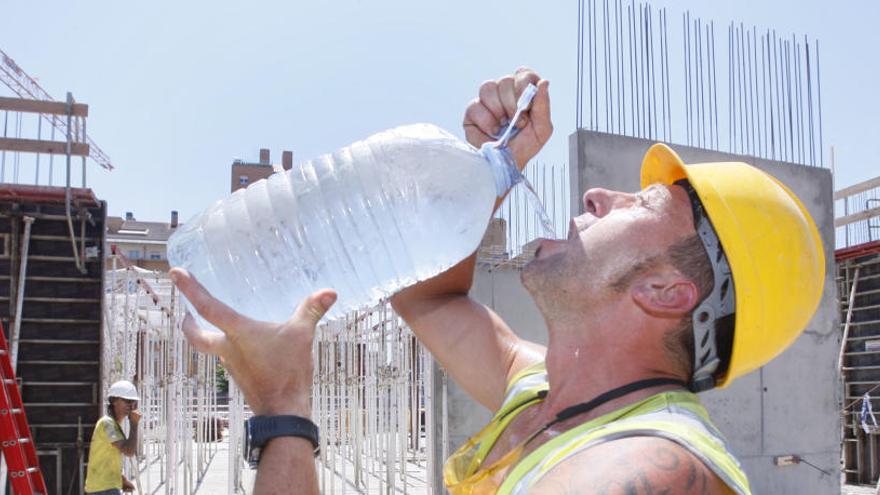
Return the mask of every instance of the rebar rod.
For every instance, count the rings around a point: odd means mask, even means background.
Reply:
[[[686,143],[693,146],[692,135],[691,100],[690,54],[690,38],[689,33],[690,27],[688,11],[683,14],[683,31],[684,61],[685,85],[685,110],[686,132]]]
[[[797,85],[798,129],[798,137],[799,163],[806,164],[806,146],[804,130],[804,110],[803,105],[804,101],[803,92],[803,67],[801,55],[801,47],[792,34],[796,54],[795,59],[796,59]]]
[[[809,163],[815,167],[816,163],[814,133],[814,126],[812,77],[812,73],[810,51],[810,45],[806,36],[804,36],[805,59],[807,78],[806,77],[807,91],[808,125],[809,129]]]
[[[734,120],[735,108],[734,77],[733,54],[733,25],[732,22],[728,27],[728,150],[731,154],[735,152],[735,124]]]
[[[605,106],[604,104],[605,116],[605,131],[609,133],[614,132],[613,127],[613,115],[611,109],[611,91],[610,54],[609,31],[609,23],[608,0],[603,0],[603,51],[604,73],[603,80],[604,84]]]
[[[822,109],[821,86],[821,78],[819,52],[819,44],[818,40],[815,40],[816,46],[816,72],[818,108],[819,143],[819,147],[820,165],[824,167],[824,151],[823,128]]]
[[[760,130],[760,101],[758,79],[757,44],[756,29],[753,25],[752,30],[752,35],[750,45],[750,86],[752,89],[751,95],[752,103],[752,131],[754,136],[753,141],[754,150],[752,156],[762,156],[763,139]]]
[[[636,121],[636,112],[637,104],[635,94],[635,89],[634,68],[635,64],[634,57],[634,33],[633,29],[634,19],[634,1],[627,7],[628,29],[628,40],[630,67],[629,77],[631,121],[632,136],[638,136]]]
[[[578,11],[577,56],[576,95],[576,120],[575,129],[580,129],[582,125],[583,97],[583,77],[584,25],[584,0],[578,0]]]
[[[699,38],[696,48],[696,54],[698,67],[699,85],[699,101],[698,105],[699,109],[700,146],[703,148],[709,148],[706,138],[708,123],[712,121],[707,118],[706,91],[708,91],[706,78],[707,76],[706,64],[707,58],[704,57],[704,43],[703,45],[704,36],[702,20],[697,17],[695,25],[695,30]]]
[[[649,53],[651,108],[651,139],[656,140],[659,138],[659,133],[657,121],[657,100],[656,91],[655,62],[654,23],[654,16],[653,9],[648,3],[647,10],[648,54]]]
[[[711,43],[712,87],[713,102],[712,102],[714,118],[714,145],[713,149],[720,150],[718,135],[719,130],[718,119],[717,85],[716,61],[715,48],[715,42],[714,21],[710,22]]]
[[[615,0],[614,12],[615,18],[614,22],[615,28],[615,71],[616,89],[615,93],[617,104],[617,127],[616,132],[626,136],[625,116],[626,114],[624,104],[625,104],[623,84],[623,68],[621,61],[623,55],[622,34],[622,21],[621,0]]]

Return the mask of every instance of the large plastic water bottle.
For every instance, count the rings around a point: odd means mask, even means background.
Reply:
[[[475,251],[487,227],[495,201],[521,178],[505,146],[490,142],[479,151],[432,124],[417,124],[388,130],[255,183],[219,201],[181,226],[168,242],[168,258],[172,266],[180,266],[191,272],[213,295],[244,315],[261,320],[282,321],[288,318],[298,303],[312,291],[327,287],[335,289],[340,297],[327,316],[333,318],[374,303],[409,285],[443,272]]]

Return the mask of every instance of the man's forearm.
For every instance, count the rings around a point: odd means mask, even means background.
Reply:
[[[138,423],[130,422],[130,431],[128,437],[123,444],[122,453],[129,457],[133,456],[137,453],[138,439]]]
[[[296,437],[278,437],[271,440],[262,451],[254,488],[254,495],[279,494],[319,494],[319,490],[314,458],[314,449],[312,445],[307,439]]]

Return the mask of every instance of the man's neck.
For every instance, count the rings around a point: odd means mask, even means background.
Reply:
[[[640,380],[661,377],[681,378],[669,369],[656,365],[663,360],[647,355],[645,351],[634,347],[623,337],[627,331],[625,318],[620,320],[604,319],[605,322],[615,321],[613,331],[604,334],[595,327],[590,328],[581,323],[578,328],[551,327],[546,362],[550,391],[544,402],[542,416],[553,417],[560,411],[573,405],[589,401],[608,391]],[[666,390],[675,389],[674,385],[664,385],[639,390],[610,401],[579,417],[579,422],[597,417]],[[588,321],[588,325],[600,325],[600,321]],[[620,338],[605,337],[617,334]],[[654,329],[639,329],[647,332]]]

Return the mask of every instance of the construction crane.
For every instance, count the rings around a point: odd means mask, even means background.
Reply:
[[[46,101],[55,101],[38,83],[19,67],[17,63],[0,49],[0,82],[2,82],[21,98],[25,98]],[[108,155],[100,149],[90,137],[86,136],[86,141],[89,146],[89,157],[103,168],[110,170],[114,168]],[[56,129],[63,135],[67,135],[67,121],[55,115],[42,114],[41,117]]]

